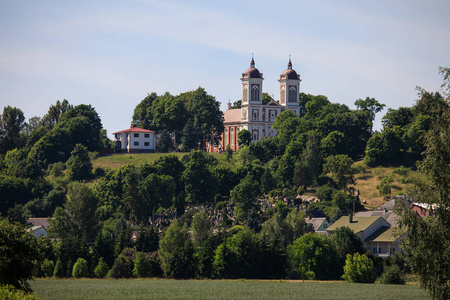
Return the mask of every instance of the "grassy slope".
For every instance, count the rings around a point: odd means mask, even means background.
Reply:
[[[54,279],[40,279],[31,282],[31,286],[40,298],[49,300],[54,299],[213,299],[217,300],[224,299],[350,299],[429,299],[428,295],[416,285],[348,284],[344,282],[331,282],[271,281],[225,280],[177,280],[155,279],[134,279],[129,280],[123,279],[119,280],[109,279],[64,279],[60,280]]]

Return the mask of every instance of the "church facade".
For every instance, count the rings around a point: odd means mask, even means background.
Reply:
[[[281,114],[284,110],[290,110],[300,116],[301,110],[299,103],[300,81],[300,76],[292,67],[291,58],[289,61],[287,69],[280,75],[279,84],[279,102],[271,101],[263,105],[262,99],[263,87],[263,75],[255,66],[253,57],[249,68],[243,73],[241,78],[242,86],[242,97],[241,108],[235,109],[231,109],[231,103],[228,103],[228,108],[224,113],[224,129],[221,140],[218,146],[214,150],[220,152],[225,150],[228,144],[233,151],[238,150],[238,132],[244,129],[248,130],[251,134],[252,142],[256,142],[264,137],[271,137],[277,135],[276,130],[272,128],[273,123],[277,115]],[[210,147],[209,151],[213,151]]]

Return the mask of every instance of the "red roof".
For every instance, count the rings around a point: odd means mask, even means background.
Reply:
[[[241,122],[241,110],[240,108],[238,109],[232,109],[228,110],[223,113],[224,119],[224,124],[233,123],[237,123]]]
[[[121,133],[130,132],[135,133],[133,132],[140,133],[155,133],[155,131],[148,130],[136,127],[132,127],[132,128],[120,131],[114,133],[112,134],[117,134]]]

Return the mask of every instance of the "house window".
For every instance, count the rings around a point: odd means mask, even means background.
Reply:
[[[253,133],[253,140],[256,141],[258,140],[258,135],[256,131]]]
[[[149,142],[144,142],[144,146],[148,147],[149,146]]]
[[[247,119],[247,112],[245,109],[243,112],[243,118],[244,120]]]
[[[297,102],[296,92],[296,88],[294,87],[290,87],[289,89],[288,102]]]
[[[134,133],[134,137],[137,138],[139,137],[139,133]]]
[[[134,144],[134,146],[139,146],[139,142],[135,141]]]
[[[150,136],[147,132],[144,136],[145,138],[149,138]]]

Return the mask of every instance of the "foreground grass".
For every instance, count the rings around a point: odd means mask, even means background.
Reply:
[[[429,299],[428,294],[419,289],[418,285],[412,284],[406,285],[350,284],[343,282],[320,282],[282,281],[213,280],[176,280],[154,279],[131,280],[95,279],[40,279],[30,282],[32,289],[37,292],[40,299],[167,299],[213,299],[217,300],[224,299]]]

